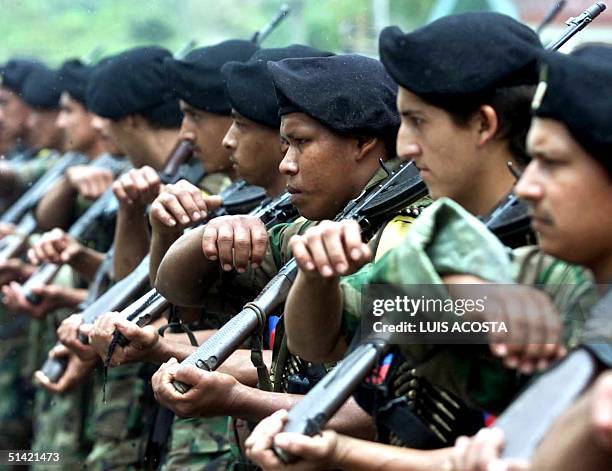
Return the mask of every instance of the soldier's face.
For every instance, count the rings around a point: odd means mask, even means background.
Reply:
[[[401,158],[408,160],[412,159],[420,170],[421,176],[426,184],[432,198],[449,197],[463,205],[473,199],[474,185],[481,171],[477,154],[478,135],[471,125],[460,126],[455,123],[449,113],[431,105],[403,87],[399,87],[397,106],[402,119],[397,139],[397,155]]]
[[[4,142],[14,143],[16,139],[26,137],[27,129],[27,120],[30,109],[14,92],[4,87],[0,87],[0,139]]]
[[[28,141],[31,146],[37,148],[47,148],[61,150],[62,148],[63,135],[62,130],[56,124],[59,111],[55,110],[32,110],[28,116],[27,124],[29,137]]]
[[[579,145],[562,123],[550,119],[534,118],[526,142],[532,159],[515,188],[517,194],[531,205],[533,229],[539,234],[540,246],[544,252],[569,262],[583,265],[601,273],[603,265],[612,270],[612,238],[610,232],[612,220],[612,179],[602,166]]]
[[[312,220],[332,219],[361,189],[362,180],[357,174],[356,169],[355,156],[359,149],[357,139],[340,136],[332,132],[317,121],[302,113],[293,113],[283,116],[280,131],[281,136],[288,149],[278,169],[288,177],[287,189],[291,195],[291,200],[302,216]]]
[[[180,134],[180,138],[190,140],[194,145],[194,154],[202,163],[208,173],[228,171],[231,167],[228,150],[224,147],[222,141],[230,126],[232,121],[231,117],[214,114],[197,109],[182,101],[181,102],[181,108],[184,114]]]
[[[60,110],[57,120],[57,126],[63,131],[64,137],[64,146],[65,150],[71,150],[83,152],[87,152],[95,142],[97,138],[97,131],[92,125],[92,121],[91,116],[84,106],[70,97],[67,93],[63,93],[60,100]]]
[[[123,151],[115,141],[112,137],[109,131],[110,124],[110,120],[99,116],[92,113],[90,113],[91,117],[91,122],[92,126],[99,134],[103,138],[105,145],[106,151],[113,155],[120,155],[124,153]]]
[[[286,151],[286,146],[282,145],[278,130],[260,124],[246,118],[235,111],[232,116],[233,122],[223,140],[223,144],[230,154],[230,160],[235,169],[244,180],[251,184],[267,188],[275,181],[278,181],[279,171],[279,165]]]

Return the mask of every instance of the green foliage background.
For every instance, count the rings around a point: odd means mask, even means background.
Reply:
[[[376,31],[373,27],[373,0],[291,0],[284,2],[280,0],[0,0],[0,30],[2,37],[0,44],[0,61],[14,55],[36,56],[54,65],[69,57],[84,57],[98,47],[106,55],[134,46],[155,43],[176,50],[193,38],[201,45],[208,44],[231,37],[248,38],[270,20],[282,3],[288,3],[292,9],[290,16],[269,37],[264,44],[270,47],[284,45],[294,42],[305,42],[315,46],[335,51],[350,50],[376,54]],[[411,29],[425,21],[433,0],[389,0],[392,23]]]
[[[200,46],[229,38],[249,38],[272,18],[282,3],[287,3],[292,9],[290,16],[269,37],[264,44],[269,47],[286,45],[296,41],[337,52],[356,51],[376,56],[378,31],[374,11],[382,4],[387,4],[389,12],[388,23],[410,30],[425,23],[434,3],[441,0],[284,0],[166,0],[0,0],[0,61],[16,55],[37,57],[53,65],[71,57],[85,57],[97,49],[104,55],[118,52],[133,46],[157,43],[175,51],[194,38]],[[482,8],[487,2],[483,0],[462,0],[457,3],[461,10]]]

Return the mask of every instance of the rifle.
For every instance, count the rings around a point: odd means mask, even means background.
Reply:
[[[384,338],[378,337],[371,337],[360,344],[349,354],[330,372],[319,381],[304,397],[300,402],[293,406],[289,412],[288,420],[283,430],[285,432],[294,432],[306,435],[313,436],[321,432],[326,424],[359,386],[387,352],[390,346]],[[499,237],[510,236],[512,241],[517,238],[516,225],[517,199],[511,194],[483,221],[491,231]],[[289,463],[294,458],[281,449],[275,447],[274,451],[284,462]],[[521,214],[525,206],[518,206],[520,219],[524,219]],[[504,220],[510,227],[505,227]]]
[[[542,30],[552,22],[557,16],[565,6],[567,2],[566,0],[560,0],[555,2],[544,18],[540,24],[536,29],[536,33],[540,34]]]
[[[149,270],[150,258],[148,254],[132,273],[112,286],[101,296],[84,309],[82,313],[84,323],[90,324],[103,314],[110,311],[121,310],[127,306],[129,301],[139,294],[149,281]],[[220,209],[222,214],[243,214],[257,204],[264,198],[265,194],[261,188],[248,185],[243,180],[234,183],[220,194],[224,201],[224,206]],[[54,358],[48,358],[40,370],[53,382],[57,382],[65,370],[65,362]],[[82,342],[87,344],[87,338],[79,337]]]
[[[131,321],[141,327],[145,326],[156,319],[170,306],[170,302],[165,299],[157,290],[152,289],[125,309],[121,314],[126,320]],[[293,221],[298,215],[297,209],[290,203],[290,196],[287,192],[272,200],[265,201],[258,207],[248,214],[259,218],[265,224],[266,230],[280,223],[289,222]],[[116,331],[113,340],[110,345],[107,355],[107,359],[111,359],[117,344],[124,347],[128,345],[128,340],[120,333]]]
[[[602,338],[588,339],[583,345],[572,352],[540,377],[515,400],[498,419],[494,425],[504,431],[505,444],[501,457],[528,459],[536,449],[541,440],[554,422],[563,412],[573,404],[602,369],[612,367],[612,335]],[[602,327],[610,330],[612,307],[612,290],[610,290],[595,307],[586,327],[597,335],[601,335]]]
[[[77,239],[85,239],[88,231],[92,229],[100,219],[109,220],[115,217],[118,207],[112,188],[108,188],[105,192],[73,225],[68,232],[71,237]],[[163,183],[172,183],[181,176],[180,171],[183,165],[192,157],[193,149],[191,142],[180,139],[172,150],[163,169],[160,173],[160,178]],[[42,299],[32,291],[33,287],[51,283],[63,265],[48,262],[44,262],[22,287],[22,291],[26,299],[33,304],[39,304]]]
[[[0,222],[10,224],[17,224],[14,233],[7,235],[0,240],[0,260],[7,260],[13,257],[19,252],[28,236],[36,229],[37,224],[35,218],[31,212],[42,198],[49,187],[61,178],[64,173],[70,166],[84,163],[86,161],[85,157],[79,154],[70,153],[65,155],[51,168],[29,189],[14,203],[4,212],[0,218]]]
[[[251,42],[256,45],[260,45],[266,38],[282,21],[290,13],[290,9],[288,5],[283,4],[280,9],[270,22],[266,25],[260,30],[254,33],[251,39]]]
[[[546,47],[546,49],[553,50],[557,50],[576,34],[587,26],[606,9],[606,5],[602,2],[597,2],[584,11],[578,16],[569,18],[566,22],[567,27],[564,31],[559,39],[550,43]]]
[[[255,300],[245,305],[242,311],[231,319],[181,364],[194,365],[204,370],[214,371],[249,337],[264,325],[268,315],[284,303],[298,271],[297,262],[291,259],[266,286]],[[390,175],[374,189],[369,191],[364,190],[361,195],[351,201],[334,220],[354,219],[359,223],[366,238],[371,237],[390,215],[426,195],[427,191],[424,183],[418,175],[418,171],[413,164],[406,164],[400,170]],[[175,380],[173,384],[177,391],[184,393],[189,390],[190,386]]]
[[[26,191],[4,212],[0,218],[0,222],[15,224],[31,209],[37,205],[38,201],[42,198],[49,187],[59,179],[70,166],[80,164],[86,162],[86,158],[83,155],[74,153],[68,153],[63,156],[40,178]]]

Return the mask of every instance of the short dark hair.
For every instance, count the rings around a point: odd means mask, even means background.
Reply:
[[[488,104],[496,111],[499,123],[496,139],[507,140],[509,149],[520,165],[526,165],[530,160],[526,147],[526,140],[531,121],[531,104],[535,89],[535,85],[519,85],[521,86],[501,87],[486,94],[464,98],[464,97],[442,103],[432,103],[432,105],[443,109],[449,113],[454,123],[459,126],[465,126],[482,105]]]

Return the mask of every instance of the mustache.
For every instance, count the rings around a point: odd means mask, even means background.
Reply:
[[[546,211],[541,209],[537,209],[532,206],[529,206],[528,213],[529,217],[548,224],[553,224],[554,222],[552,215]]]

